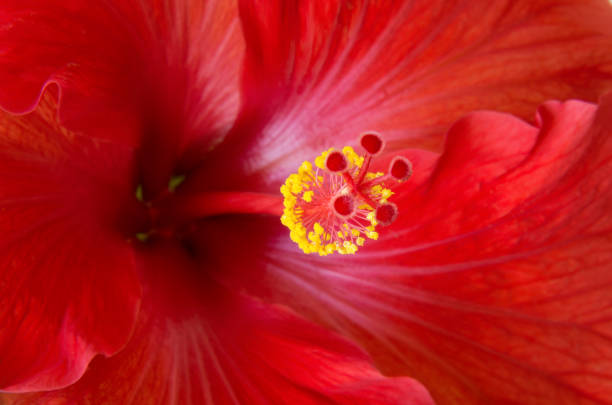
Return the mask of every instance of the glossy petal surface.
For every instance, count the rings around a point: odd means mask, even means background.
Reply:
[[[612,246],[612,136],[612,99],[609,95],[599,107],[579,101],[545,103],[538,111],[535,127],[511,116],[492,112],[476,112],[455,123],[448,133],[445,153],[440,156],[420,151],[403,151],[414,164],[414,177],[398,190],[395,200],[400,210],[397,222],[381,232],[380,240],[363,248],[354,258],[320,258],[302,255],[290,240],[272,239],[261,243],[267,257],[258,260],[268,263],[266,270],[247,279],[246,287],[289,304],[301,312],[360,341],[369,350],[385,373],[412,376],[425,384],[438,404],[544,403],[567,404],[608,404],[612,395],[612,328],[610,322],[612,273],[610,269]],[[236,266],[256,262],[257,258],[242,257]],[[262,232],[264,225],[259,223],[252,228]],[[276,226],[268,225],[270,235]]]
[[[359,133],[369,130],[383,131],[391,149],[413,145],[437,148],[450,124],[465,113],[480,109],[504,111],[532,120],[535,106],[549,99],[578,98],[595,102],[605,88],[612,88],[612,57],[609,50],[612,46],[612,10],[604,0],[472,1],[438,0],[388,2],[360,1],[269,1],[245,0],[240,2],[247,47],[246,73],[243,86],[246,100],[236,135],[235,149],[240,149],[242,161],[235,163],[267,185],[278,182],[276,175],[292,170],[295,160],[301,161],[333,145],[353,142]]]
[[[0,5],[0,106],[13,112],[35,111],[22,117],[3,114],[0,136],[0,305],[0,389],[22,391],[60,389],[78,380],[94,355],[99,354],[84,377],[65,390],[9,398],[28,403],[87,401],[94,403],[257,403],[287,395],[289,403],[397,403],[412,397],[417,404],[431,401],[423,388],[405,375],[421,380],[440,404],[543,403],[609,403],[612,396],[610,328],[611,193],[610,98],[599,109],[582,102],[548,103],[540,109],[534,126],[502,113],[474,113],[451,126],[444,154],[403,149],[413,144],[436,150],[442,134],[464,113],[480,107],[512,112],[525,119],[542,99],[574,96],[593,101],[610,85],[611,10],[604,0],[348,2],[241,1],[240,17],[235,2],[110,1],[8,1]],[[382,131],[391,151],[400,151],[414,163],[415,176],[395,195],[401,216],[380,238],[353,258],[315,258],[298,253],[277,221],[228,215],[204,220],[138,244],[137,267],[145,284],[145,305],[131,341],[141,290],[133,268],[133,209],[135,184],[143,185],[144,200],[166,189],[171,175],[202,169],[189,180],[204,189],[277,190],[280,180],[303,160],[370,129]],[[279,307],[270,307],[236,292],[243,289],[290,306],[292,310],[363,345],[384,373],[404,377],[387,380],[371,367],[368,357],[341,339]],[[247,39],[242,110],[238,111],[243,28]],[[59,85],[61,125],[56,117],[55,97],[38,98]]]
[[[380,375],[371,365],[367,356],[350,343],[319,327],[300,319],[286,309],[270,306],[228,290],[203,277],[198,265],[180,249],[170,245],[158,246],[143,252],[141,258],[148,281],[142,314],[136,333],[124,351],[110,359],[99,358],[93,361],[89,372],[78,382],[65,390],[24,396],[6,397],[8,405],[62,403],[78,398],[83,403],[162,405],[189,404],[261,404],[277,403],[298,404],[351,404],[361,401],[377,405],[405,404],[434,405],[428,393],[416,382],[408,378],[387,378]]]
[[[0,269],[0,390],[25,391],[57,388],[72,383],[80,377],[92,357],[98,353],[112,355],[125,345],[133,328],[140,301],[141,288],[134,267],[132,254],[117,223],[117,212],[122,203],[121,195],[129,195],[130,179],[125,178],[132,151],[72,133],[57,123],[56,95],[49,90],[35,111],[25,116],[0,114]]]
[[[0,106],[12,112],[29,111],[35,106],[43,85],[51,81],[59,84],[62,90],[61,115],[62,123],[72,129],[84,130],[90,136],[113,139],[131,145],[142,145],[142,177],[149,194],[165,186],[173,170],[185,170],[201,159],[202,152],[213,147],[222,139],[234,120],[238,110],[239,96],[238,88],[243,50],[243,41],[235,3],[231,1],[192,0],[179,2],[160,0],[111,2],[100,0],[46,1],[42,0],[10,1],[0,4],[0,52],[3,61],[0,67]],[[187,144],[191,149],[178,165],[177,159],[184,154]]]

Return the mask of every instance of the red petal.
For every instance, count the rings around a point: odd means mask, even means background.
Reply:
[[[144,136],[141,159],[145,167],[145,191],[165,187],[173,169],[185,170],[202,156],[202,152],[220,141],[232,125],[238,110],[239,98],[238,85],[244,46],[237,13],[237,5],[230,1],[211,1],[195,0],[175,2],[160,0],[143,1],[133,0],[114,2],[94,0],[6,0],[0,6],[0,51],[2,58],[0,69],[0,106],[14,112],[30,111],[35,106],[43,85],[50,81],[58,83],[62,89],[61,115],[64,126],[101,138],[109,138],[136,145]],[[183,152],[190,144],[190,155],[181,160],[182,168],[177,168],[177,159]]]
[[[297,317],[286,309],[266,305],[249,298],[228,291],[201,276],[202,267],[174,246],[158,244],[143,254],[143,271],[148,280],[141,321],[134,336],[124,351],[109,359],[99,358],[93,361],[88,371],[80,381],[65,390],[35,395],[6,397],[8,404],[50,403],[68,401],[121,404],[263,404],[276,403],[299,404],[352,404],[362,402],[370,404],[434,404],[427,392],[416,382],[408,378],[384,378],[372,367],[366,355],[346,341],[325,330]]]
[[[133,255],[117,224],[117,211],[124,203],[119,196],[132,194],[128,170],[130,150],[76,135],[57,125],[54,97],[48,92],[34,113],[19,117],[3,113],[0,117],[0,263],[0,389],[16,392],[59,388],[73,382],[81,376],[90,360],[97,353],[112,355],[124,346],[133,328],[140,300],[141,288],[133,267]]]
[[[604,89],[612,87],[612,31],[612,11],[607,1],[599,0],[544,0],[462,1],[458,0],[383,2],[355,1],[304,1],[296,2],[243,0],[240,5],[247,44],[246,76],[244,82],[246,101],[235,147],[247,146],[251,158],[241,160],[246,173],[260,173],[262,183],[277,184],[282,173],[290,172],[297,161],[307,160],[327,147],[354,143],[359,133],[369,130],[381,131],[390,148],[419,144],[432,147],[441,144],[441,136],[456,119],[470,111],[481,109],[506,111],[531,120],[535,106],[546,100],[574,97],[595,102]],[[253,136],[253,144],[243,141],[249,135]]]
[[[58,83],[62,89],[63,107],[62,118],[71,124],[94,129],[102,127],[96,136],[107,137],[117,137],[105,124],[113,124],[122,120],[126,123],[133,123],[128,114],[122,114],[124,109],[135,108],[133,98],[127,93],[134,88],[134,76],[141,66],[136,53],[129,48],[130,36],[126,34],[125,22],[119,21],[108,8],[94,2],[84,2],[76,0],[60,1],[22,1],[6,0],[0,6],[0,46],[4,60],[0,68],[0,105],[11,112],[30,112],[36,107],[44,85],[50,81]],[[126,142],[134,140],[122,139]]]
[[[457,122],[448,133],[446,152],[437,161],[433,155],[415,151],[404,152],[414,163],[414,175],[392,199],[400,209],[397,221],[381,232],[381,240],[367,244],[353,257],[316,257],[302,255],[289,239],[261,241],[262,268],[248,279],[253,290],[289,304],[301,312],[362,342],[385,373],[410,376],[424,383],[438,404],[497,404],[608,403],[612,395],[612,199],[612,96],[606,97],[599,108],[579,101],[548,102],[539,109],[536,128],[504,113],[477,112]],[[257,263],[256,256],[242,257],[242,263]]]

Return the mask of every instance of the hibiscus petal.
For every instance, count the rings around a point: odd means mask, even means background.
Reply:
[[[240,164],[246,173],[262,172],[260,181],[276,185],[282,173],[291,172],[295,163],[315,156],[327,147],[353,143],[359,133],[370,129],[384,132],[389,149],[414,145],[437,147],[450,124],[469,111],[487,109],[509,112],[529,120],[536,106],[546,100],[573,97],[595,102],[605,88],[612,88],[612,30],[612,10],[606,0],[548,0],[460,1],[456,0],[383,2],[357,1],[302,1],[296,2],[243,0],[241,4],[241,13],[247,44],[247,55],[244,84],[245,102],[241,124],[236,129],[236,148],[245,147]],[[244,142],[251,135],[253,142]]]
[[[6,0],[0,6],[0,51],[2,58],[0,69],[0,106],[12,112],[25,112],[35,108],[44,83],[55,82],[62,88],[61,117],[64,125],[74,130],[81,130],[91,136],[116,140],[133,145],[144,141],[142,156],[145,191],[165,187],[173,169],[184,170],[201,158],[203,150],[209,149],[219,142],[232,125],[238,110],[239,98],[239,76],[244,46],[235,2],[199,0],[171,2],[163,0],[109,2],[102,0]],[[177,158],[185,151],[187,144],[191,146],[187,157],[181,160],[182,167],[177,169]]]
[[[146,275],[147,285],[139,327],[126,349],[110,359],[98,358],[92,362],[88,371],[80,381],[65,390],[24,396],[6,396],[7,404],[60,403],[76,400],[87,403],[140,404],[263,404],[276,403],[299,404],[350,404],[361,401],[371,404],[433,404],[429,394],[416,382],[408,378],[384,378],[372,367],[367,356],[353,345],[330,332],[304,320],[284,308],[267,305],[214,284],[201,275],[202,267],[179,247],[162,242],[142,251],[142,272]]]
[[[273,236],[252,246],[262,258],[244,253],[235,264],[250,267],[245,289],[290,305],[301,313],[360,341],[387,375],[408,375],[423,382],[438,404],[481,404],[504,403],[539,404],[609,403],[612,393],[612,288],[612,180],[612,96],[607,96],[599,107],[579,101],[549,102],[539,108],[535,127],[504,113],[476,112],[462,119],[450,128],[443,156],[421,151],[404,151],[414,164],[414,175],[393,197],[400,210],[396,223],[381,231],[381,238],[364,246],[354,257],[336,256],[320,257],[302,254],[283,231],[261,221],[243,232],[248,235],[278,232],[285,240]],[[230,280],[236,284],[240,278],[233,273]]]
[[[29,112],[36,108],[44,86],[50,81],[59,84],[62,89],[63,108],[62,117],[64,122],[69,121],[70,125],[94,128],[102,126],[98,136],[114,137],[114,133],[106,130],[105,123],[110,123],[109,127],[123,119],[126,124],[132,122],[127,114],[121,114],[129,106],[133,109],[133,99],[126,90],[134,88],[129,85],[139,67],[137,55],[129,50],[130,38],[125,27],[102,2],[58,1],[20,1],[6,0],[0,6],[0,47],[2,54],[2,63],[0,67],[0,104],[4,109],[14,112]]]
[[[125,202],[120,195],[132,197],[131,180],[127,175],[132,151],[119,146],[78,136],[57,124],[56,94],[49,90],[35,111],[25,116],[15,116],[3,112],[0,117],[0,278],[0,389],[15,392],[58,388],[74,382],[81,376],[90,360],[97,353],[112,355],[124,346],[133,329],[140,301],[141,287],[133,266],[133,255],[118,224],[117,210]]]

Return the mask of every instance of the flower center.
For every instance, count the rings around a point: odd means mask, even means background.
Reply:
[[[368,171],[372,158],[381,153],[385,144],[379,134],[371,132],[362,135],[359,141],[365,152],[361,157],[350,147],[345,147],[340,151],[330,148],[315,159],[314,165],[308,161],[303,162],[296,173],[290,175],[280,189],[282,196],[250,192],[197,192],[182,190],[181,185],[186,179],[185,175],[170,178],[167,189],[148,202],[144,200],[142,187],[136,188],[136,198],[142,205],[146,216],[134,238],[145,243],[152,238],[170,238],[186,241],[197,228],[198,221],[207,217],[230,214],[251,214],[281,216],[281,222],[290,229],[290,237],[306,253],[316,253],[326,255],[337,252],[341,254],[353,254],[369,239],[378,239],[377,227],[391,224],[398,216],[398,207],[387,200],[394,194],[390,187],[409,179],[413,170],[409,160],[401,156],[392,158],[387,174]]]
[[[407,180],[412,174],[412,165],[406,158],[399,156],[392,159],[387,176],[381,172],[368,172],[372,158],[380,153],[385,145],[382,139],[376,132],[364,133],[360,138],[360,143],[365,151],[364,156],[358,156],[351,147],[344,147],[341,152],[330,148],[315,159],[315,168],[310,161],[303,162],[296,173],[290,175],[281,189],[284,199],[284,210],[280,221],[291,230],[290,237],[306,253],[316,253],[325,255],[337,252],[341,254],[353,254],[364,244],[366,239],[378,239],[378,233],[375,229],[377,225],[390,225],[398,215],[398,206],[387,201],[393,194],[388,185]]]
[[[183,193],[179,186],[187,178],[183,176],[174,176],[169,181],[168,188],[151,200],[145,201],[143,196],[142,185],[136,188],[135,197],[141,204],[147,218],[140,226],[139,232],[135,233],[135,238],[142,242],[146,242],[153,238],[170,238],[182,240],[188,237],[190,233],[197,229],[196,222],[202,219],[213,216],[233,214],[254,214],[278,216],[282,215],[282,198],[276,195],[248,192],[195,192]]]

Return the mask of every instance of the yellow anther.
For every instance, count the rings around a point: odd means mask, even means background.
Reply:
[[[294,194],[299,194],[303,189],[303,188],[302,184],[296,182],[291,185],[291,192]]]
[[[308,239],[313,243],[316,245],[320,245],[321,243],[321,241],[320,236],[315,233],[311,231],[311,232],[308,233]]]
[[[295,206],[296,200],[292,198],[285,198],[283,203],[285,208],[292,208]]]
[[[324,228],[317,222],[316,222],[313,227],[314,231],[317,235],[322,235],[324,232]]]
[[[312,166],[311,162],[307,161],[304,161],[298,170],[299,174],[310,174],[312,171]]]
[[[291,240],[299,244],[301,243],[301,237],[295,231],[291,231],[290,234],[290,236]]]
[[[368,172],[365,177],[366,180],[371,180],[380,177],[384,175],[385,174],[381,172],[371,173],[373,172]]]
[[[354,244],[348,241],[345,241],[342,245],[343,250],[345,254],[354,254],[357,250],[357,246]]]
[[[314,194],[314,191],[307,191],[303,193],[302,197],[304,201],[308,202],[312,202],[312,198]]]
[[[331,148],[326,151],[325,151],[319,156],[315,159],[315,165],[320,169],[325,169],[325,161],[327,157],[328,154],[333,151],[333,148]]]
[[[353,148],[349,146],[345,146],[342,151],[343,153],[346,157],[349,162],[358,167],[362,167],[364,159],[354,152]]]

